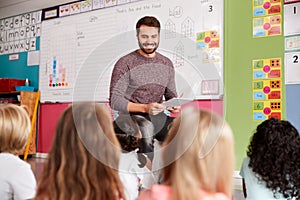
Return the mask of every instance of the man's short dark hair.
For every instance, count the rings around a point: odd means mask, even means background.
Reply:
[[[155,17],[151,16],[146,16],[140,19],[139,20],[136,25],[136,29],[137,33],[139,33],[139,29],[141,26],[142,25],[151,26],[149,27],[154,27],[158,28],[159,33],[160,31],[160,23]]]

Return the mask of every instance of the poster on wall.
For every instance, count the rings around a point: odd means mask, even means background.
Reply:
[[[253,32],[252,31],[253,38],[263,37],[276,36],[283,34],[282,33],[282,19],[281,15],[282,11],[282,4],[281,0],[252,0],[252,6],[253,12],[252,10],[253,20],[252,26]]]
[[[294,4],[290,4],[284,5],[284,35],[287,36],[300,34],[300,28],[299,24],[300,14],[300,3],[292,3]]]
[[[286,53],[288,51],[299,51],[300,49],[300,35],[296,35],[298,36],[289,36],[285,37],[285,49]]]
[[[37,40],[36,38],[40,36],[41,30],[41,17],[42,11],[37,11],[35,12],[27,13],[12,17],[0,19],[0,55],[24,52],[33,51],[37,50]]]
[[[282,9],[281,6],[281,1],[279,0],[271,0],[273,1],[265,0],[254,0],[253,3],[253,17],[264,16],[269,15],[280,14]]]
[[[253,121],[262,121],[273,117],[276,118],[281,119],[282,113],[281,105],[282,105],[281,101],[282,97],[282,58],[269,58],[267,59],[257,59],[252,61],[253,80],[252,84],[253,104]]]
[[[270,118],[274,118],[281,119],[282,111],[282,102],[280,101],[254,101],[253,104],[253,120],[256,121],[262,121],[266,120]]]
[[[271,59],[264,59],[254,60],[253,63],[253,79],[264,79],[281,78],[282,70],[281,59],[279,58],[275,58]]]
[[[253,36],[254,38],[258,37],[277,36],[282,34],[281,15],[273,15],[275,16],[271,16],[263,17],[253,18]]]
[[[300,84],[300,52],[288,52],[290,53],[285,53],[285,84]]]

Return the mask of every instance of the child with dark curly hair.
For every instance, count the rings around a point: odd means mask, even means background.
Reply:
[[[141,138],[148,135],[150,137],[152,136],[154,128],[152,123],[141,116],[120,115],[114,122],[114,129],[117,137],[120,143],[122,149],[122,153],[120,158],[119,169],[119,175],[122,182],[125,187],[125,194],[128,200],[134,200],[138,197],[139,191],[144,188],[149,189],[154,183],[154,177],[151,171],[151,160],[140,150],[144,147],[143,140],[148,138]]]
[[[244,160],[241,169],[240,174],[243,178],[243,182],[244,196],[248,199],[254,200],[285,199],[299,199],[300,185],[300,137],[298,132],[294,126],[287,121],[271,118],[261,123],[257,128],[248,147],[247,156]]]

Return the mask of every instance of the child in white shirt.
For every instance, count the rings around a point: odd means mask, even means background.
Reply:
[[[0,196],[1,200],[21,200],[34,198],[36,189],[36,180],[34,175],[29,164],[20,159],[17,155],[23,151],[27,142],[30,132],[31,125],[29,117],[26,111],[22,107],[12,104],[0,104]]]
[[[153,132],[153,125],[147,120],[140,116],[133,116],[125,115],[123,116],[119,116],[114,122],[114,126],[117,137],[121,145],[123,152],[122,152],[119,164],[119,175],[122,182],[125,188],[125,194],[128,200],[133,200],[137,198],[140,190],[144,189],[149,189],[154,183],[154,179],[153,175],[151,171],[151,162],[145,154],[138,152],[142,145],[142,135],[148,135],[149,133],[142,134],[141,131]]]

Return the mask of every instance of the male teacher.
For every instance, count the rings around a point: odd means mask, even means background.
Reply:
[[[172,122],[172,118],[166,115],[164,111],[167,110],[173,113],[178,113],[181,107],[167,107],[162,104],[164,96],[166,101],[177,96],[175,84],[175,73],[172,61],[168,58],[157,52],[156,49],[158,48],[160,36],[160,23],[155,17],[149,16],[145,16],[138,21],[136,25],[136,35],[138,42],[140,48],[120,58],[116,63],[113,70],[110,86],[110,106],[121,114],[140,115],[151,121],[154,126],[154,136],[151,136],[151,143],[145,148],[143,153],[153,152],[153,137],[160,141],[164,140],[167,134],[168,125]],[[143,138],[148,136],[143,136]]]

